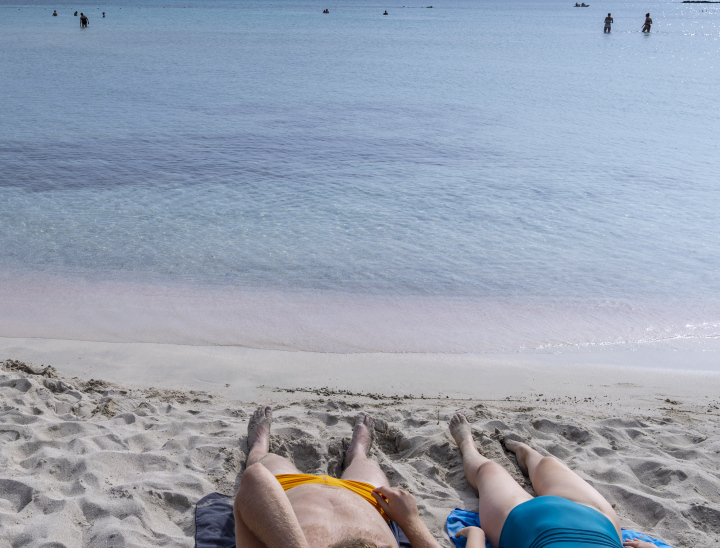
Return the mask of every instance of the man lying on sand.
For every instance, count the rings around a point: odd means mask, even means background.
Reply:
[[[236,543],[243,548],[361,548],[399,547],[397,541],[387,522],[390,518],[403,530],[414,548],[440,548],[419,517],[415,498],[405,491],[390,488],[388,480],[377,463],[366,456],[372,442],[373,420],[369,415],[362,413],[356,417],[352,439],[345,456],[345,470],[340,479],[302,474],[289,460],[269,452],[270,431],[272,412],[270,407],[258,407],[248,425],[248,444],[250,452],[234,505]]]
[[[457,536],[468,537],[467,548],[485,548],[485,535],[493,547],[510,548],[523,548],[533,546],[572,548],[621,547],[621,530],[618,518],[610,503],[597,491],[557,459],[543,456],[513,435],[506,436],[502,442],[505,449],[514,453],[520,470],[529,478],[538,497],[534,498],[523,489],[502,466],[483,457],[475,447],[469,423],[463,414],[457,412],[450,421],[450,431],[462,454],[464,470],[468,482],[479,492],[479,517],[482,528],[468,527],[458,532]],[[633,539],[624,545],[631,548],[657,548],[654,544]]]

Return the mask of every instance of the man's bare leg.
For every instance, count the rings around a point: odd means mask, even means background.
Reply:
[[[240,487],[235,499],[234,508],[236,544],[245,548],[284,548],[288,547],[307,548],[307,542],[284,490],[274,476],[287,473],[300,473],[294,465],[282,457],[269,453],[270,428],[272,420],[272,411],[270,407],[259,407],[253,414],[248,425],[248,442],[249,452],[245,472],[242,477]]]
[[[374,422],[371,416],[365,413],[361,413],[356,416],[352,439],[345,456],[345,470],[341,477],[346,480],[359,481],[370,484],[376,487],[389,485],[388,479],[377,462],[367,457],[372,441]]]
[[[506,449],[515,453],[519,466],[526,468],[533,487],[537,494],[541,496],[557,496],[594,508],[610,519],[620,535],[620,527],[618,517],[609,502],[596,490],[571,470],[563,463],[553,457],[544,457],[526,444],[515,440],[506,439],[505,444]]]
[[[273,475],[288,474],[297,474],[301,473],[290,461],[278,455],[273,454],[269,452],[270,433],[270,429],[272,421],[272,409],[268,406],[261,406],[253,413],[248,425],[248,443],[249,453],[246,465],[247,468],[256,463],[260,463],[268,469]]]
[[[523,489],[502,466],[480,455],[473,440],[470,426],[463,414],[457,413],[452,418],[449,425],[451,433],[462,454],[465,474],[468,481],[478,492],[479,498],[479,512],[480,522],[490,543],[494,546],[498,546],[503,526],[507,517],[514,507],[533,498]]]

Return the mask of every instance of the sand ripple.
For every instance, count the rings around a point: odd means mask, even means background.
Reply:
[[[621,411],[612,400],[530,397],[486,402],[334,394],[326,389],[299,393],[267,392],[276,405],[272,450],[293,460],[303,472],[338,475],[357,409],[364,408],[376,417],[376,442],[372,451],[394,485],[407,488],[419,497],[421,513],[435,535],[447,545],[443,527],[446,515],[457,506],[475,510],[478,499],[464,479],[460,458],[447,432],[447,419],[459,408],[468,415],[480,451],[501,463],[527,490],[532,490],[498,440],[504,431],[516,431],[542,452],[558,457],[594,485],[617,509],[623,526],[656,535],[680,547],[714,546],[720,541],[720,447],[717,402],[690,404],[664,400],[636,412]],[[123,388],[100,381],[60,378],[54,369],[7,361],[0,375],[0,547],[163,546],[194,546],[194,502],[211,491],[234,494],[244,467],[248,413],[256,404],[232,402],[206,392]]]

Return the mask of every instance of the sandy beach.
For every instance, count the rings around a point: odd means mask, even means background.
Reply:
[[[194,504],[212,491],[232,495],[240,482],[247,451],[246,436],[248,416],[259,402],[275,407],[272,450],[290,458],[305,473],[339,474],[343,452],[349,441],[354,417],[360,409],[376,417],[376,439],[371,453],[381,464],[392,485],[408,489],[417,496],[422,516],[442,545],[451,546],[444,529],[445,518],[453,508],[476,509],[477,497],[464,478],[459,455],[448,432],[447,421],[457,409],[467,413],[480,451],[501,463],[528,491],[532,488],[497,440],[509,430],[523,435],[541,452],[559,458],[598,489],[615,506],[623,526],[658,537],[679,548],[715,546],[720,540],[720,398],[720,376],[714,372],[588,367],[547,367],[539,392],[511,367],[497,370],[484,391],[480,382],[468,386],[478,394],[462,395],[456,390],[438,396],[432,367],[420,357],[385,357],[385,390],[378,390],[372,356],[343,357],[354,364],[367,363],[363,378],[344,372],[346,382],[280,383],[277,375],[257,373],[236,398],[224,390],[173,388],[171,379],[155,385],[75,375],[77,368],[6,360],[0,372],[0,547],[194,546]],[[403,359],[418,370],[402,391]],[[295,355],[299,364],[314,357]],[[105,361],[109,378],[113,365]]]
[[[0,0],[0,448],[0,548],[134,548],[195,546],[197,502],[211,493],[234,497],[246,470],[248,420],[260,404],[274,408],[270,447],[306,473],[340,476],[355,418],[361,410],[376,418],[370,457],[378,461],[391,483],[416,495],[423,520],[443,548],[454,548],[444,526],[453,509],[478,510],[478,497],[467,481],[447,422],[459,411],[467,415],[479,452],[501,464],[530,493],[532,488],[500,441],[512,431],[544,455],[556,457],[594,486],[615,507],[623,527],[662,539],[674,548],[720,548],[720,154],[719,52],[720,4],[659,1],[586,3],[449,0],[415,5],[283,0],[132,1],[99,5]],[[562,529],[593,535],[588,527],[574,526],[563,511],[564,525],[534,536],[534,547]],[[351,527],[333,520],[333,529],[349,535]],[[324,495],[324,507],[342,507]],[[652,33],[640,30],[652,18]]]

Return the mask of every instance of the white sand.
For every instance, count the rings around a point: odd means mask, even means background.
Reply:
[[[408,356],[354,356],[256,353],[244,349],[218,350],[183,348],[85,346],[91,343],[4,340],[0,355],[56,364],[59,371],[9,362],[0,371],[0,547],[161,546],[194,546],[194,502],[213,490],[233,495],[244,467],[247,417],[258,402],[276,406],[273,449],[291,458],[304,472],[337,474],[356,412],[363,408],[377,418],[377,442],[373,452],[394,485],[404,486],[418,496],[423,517],[443,545],[451,546],[443,530],[445,517],[456,506],[474,510],[478,499],[463,477],[460,458],[447,431],[447,419],[458,409],[465,411],[476,432],[481,452],[503,464],[520,482],[524,480],[497,441],[499,433],[511,430],[526,436],[539,451],[558,457],[589,481],[614,504],[624,526],[663,538],[678,547],[710,547],[720,542],[720,375],[706,371],[678,371],[593,365],[586,360],[585,367],[572,367],[550,360],[539,375],[542,357],[511,363],[503,358]],[[347,395],[321,386],[350,388],[357,394]],[[108,379],[112,384],[89,380],[90,376]],[[234,389],[243,402],[228,397]]]

